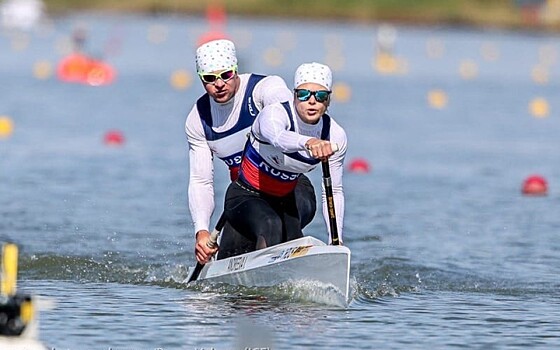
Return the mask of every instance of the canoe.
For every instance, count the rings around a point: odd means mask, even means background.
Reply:
[[[312,283],[323,287],[332,288],[340,295],[346,304],[349,299],[350,262],[351,254],[350,250],[344,246],[327,245],[323,242],[311,236],[301,238],[252,252],[220,260],[213,260],[204,265],[197,279],[215,283],[223,283],[231,285],[239,285],[249,287],[268,287],[290,282],[295,284],[299,282]],[[193,267],[189,270],[191,275],[195,268]],[[190,274],[187,281],[191,280]]]

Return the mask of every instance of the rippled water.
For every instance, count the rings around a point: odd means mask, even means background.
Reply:
[[[374,168],[370,174],[346,173],[346,218],[345,242],[352,251],[352,301],[347,308],[333,306],[327,292],[301,284],[259,289],[202,284],[187,288],[184,282],[193,263],[191,225],[186,202],[188,164],[183,126],[186,115],[202,88],[196,83],[187,90],[173,90],[168,80],[175,70],[193,71],[192,52],[206,26],[200,18],[156,17],[120,17],[83,15],[55,19],[53,25],[29,36],[23,48],[14,43],[23,38],[4,31],[0,39],[0,115],[10,116],[16,126],[12,137],[0,141],[0,239],[20,244],[20,289],[55,302],[56,306],[40,313],[40,339],[55,349],[224,349],[254,347],[324,349],[329,348],[554,348],[560,346],[560,229],[559,208],[560,148],[558,39],[550,35],[400,27],[394,52],[408,64],[404,75],[381,75],[372,68],[376,26],[265,21],[231,18],[227,30],[238,43],[241,70],[281,74],[291,85],[292,73],[299,63],[343,57],[341,69],[335,70],[335,80],[350,87],[351,102],[334,101],[330,113],[348,130],[350,159],[364,156]],[[89,51],[105,57],[119,71],[115,85],[97,88],[60,83],[56,77],[40,81],[32,76],[33,65],[42,59],[54,65],[62,57],[59,48],[75,26],[85,24],[90,32]],[[549,179],[549,196],[524,198],[519,191],[524,177],[537,172]],[[123,147],[105,147],[101,140],[108,129],[122,129],[127,141]],[[449,102],[443,110],[431,109],[425,98],[432,88],[445,91]],[[535,118],[527,111],[531,99],[542,97],[549,103],[549,118]],[[429,58],[425,46],[434,39],[446,46],[442,58]],[[476,63],[478,76],[462,80],[458,70],[465,60]],[[548,70],[548,84],[537,84],[531,78],[532,69],[539,64]],[[323,218],[317,217],[306,232],[325,240]],[[484,59],[481,49],[489,44],[500,52],[495,60]],[[227,184],[223,166],[217,163],[219,196]],[[279,66],[270,65],[271,48],[285,54]],[[152,32],[165,33],[163,42],[153,44],[147,39]],[[106,50],[114,42],[121,43],[117,50]],[[319,173],[310,176],[319,186]]]

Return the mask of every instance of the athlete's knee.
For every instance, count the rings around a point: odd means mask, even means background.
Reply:
[[[257,246],[264,244],[268,246],[274,245],[282,242],[282,231],[283,223],[279,217],[271,216],[266,216],[268,217],[259,218],[257,227],[254,233],[257,240]]]
[[[311,197],[309,195],[305,196],[301,195],[303,196],[296,197],[297,207],[302,228],[308,225],[313,219],[316,213],[316,208],[317,208],[315,196]]]
[[[301,176],[296,186],[294,194],[301,224],[302,228],[308,225],[313,219],[315,215],[317,208],[316,198],[314,188],[309,179],[305,176]]]

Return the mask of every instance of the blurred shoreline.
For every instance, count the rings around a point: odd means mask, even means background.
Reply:
[[[399,1],[383,0],[370,1],[358,0],[325,0],[318,2],[302,2],[291,0],[259,0],[258,3],[253,0],[194,1],[190,0],[136,0],[132,2],[103,0],[44,0],[47,10],[52,15],[63,15],[71,12],[86,11],[127,13],[193,15],[212,15],[220,12],[243,17],[279,18],[286,19],[318,21],[324,20],[363,23],[374,23],[378,22],[411,25],[425,25],[473,27],[487,29],[522,30],[560,32],[560,1],[554,0],[488,0],[484,1],[466,0],[436,0],[426,1],[404,0]]]

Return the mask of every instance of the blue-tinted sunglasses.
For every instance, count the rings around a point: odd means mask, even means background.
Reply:
[[[204,83],[212,84],[214,83],[219,79],[220,79],[224,82],[228,81],[234,77],[237,71],[237,66],[235,66],[227,70],[225,70],[217,74],[211,73],[202,73],[200,72],[198,73],[201,79]]]
[[[312,97],[310,96],[314,96],[316,101],[319,102],[324,102],[328,100],[329,96],[332,92],[327,90],[322,90],[312,91],[308,89],[294,89],[296,97],[299,101],[307,101]]]

